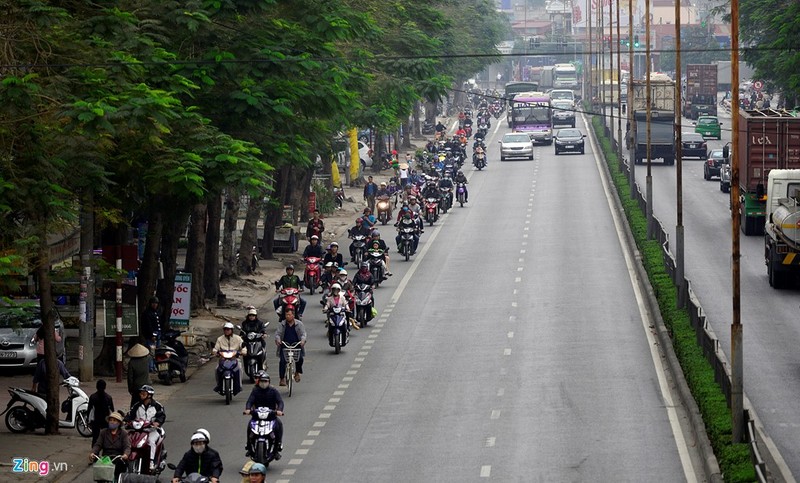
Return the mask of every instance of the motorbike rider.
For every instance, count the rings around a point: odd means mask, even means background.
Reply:
[[[352,282],[355,287],[359,284],[364,284],[369,285],[368,292],[373,293],[373,284],[376,282],[370,271],[368,262],[362,262],[359,270],[354,276]],[[374,307],[374,296],[371,300],[371,305],[370,309]]]
[[[381,182],[378,190],[376,193],[376,198],[379,198],[384,196],[386,197],[390,196],[389,190],[386,182]]]
[[[453,183],[449,175],[449,172],[445,172],[444,176],[438,181],[438,186],[440,190],[448,190],[446,197],[449,199],[446,201],[448,205],[452,205],[452,191],[454,187]]]
[[[468,202],[468,190],[466,186],[468,183],[468,181],[462,170],[458,170],[458,171],[455,178],[455,182],[458,183],[463,183],[464,185],[464,192],[465,202]]]
[[[350,309],[349,302],[346,297],[342,292],[342,286],[338,283],[334,283],[331,287],[331,294],[328,298],[323,310],[322,308],[323,313],[328,313],[333,307],[340,307],[344,309],[348,318],[353,317]],[[326,318],[326,328],[328,324],[328,322]]]
[[[398,252],[400,252],[400,243],[401,239],[400,230],[401,227],[410,225],[414,227],[415,231],[413,234],[412,254],[416,252],[418,244],[419,238],[419,226],[417,222],[413,217],[413,213],[409,210],[403,212],[402,218],[400,220],[396,225],[398,228],[398,234],[396,237],[396,243],[398,248]]]
[[[253,307],[249,307],[245,320],[242,321],[241,326],[241,331],[240,335],[243,339],[246,335],[246,334],[251,332],[261,334],[262,338],[261,342],[262,348],[262,353],[265,346],[265,342],[264,337],[266,333],[266,324],[258,318],[258,311]]]
[[[209,446],[210,440],[210,436],[208,432],[199,428],[190,438],[191,449],[185,453],[180,461],[175,468],[172,480],[173,483],[180,483],[182,477],[191,473],[197,473],[208,478],[211,483],[218,483],[222,473],[223,469],[222,461],[218,452]]]
[[[324,258],[325,254],[325,251],[320,244],[318,235],[312,235],[310,239],[309,245],[305,247],[303,254],[303,258],[311,257]]]
[[[282,344],[284,342],[291,345],[299,343],[301,349],[300,356],[296,363],[296,371],[294,375],[295,382],[299,382],[301,379],[304,357],[304,347],[306,343],[307,337],[306,331],[302,322],[294,318],[294,313],[292,309],[288,308],[285,315],[285,320],[279,324],[275,334],[275,343],[278,348],[280,360],[279,366],[280,386],[286,386],[286,370],[287,362]]]
[[[298,276],[294,274],[294,266],[290,264],[285,267],[286,274],[283,276],[276,282],[276,293],[285,288],[296,288],[299,290],[303,290],[303,281]],[[304,299],[298,295],[299,301],[299,307],[297,310],[297,317],[302,319],[306,303]],[[281,298],[280,294],[273,299],[274,310],[279,313]]]
[[[254,463],[248,470],[248,483],[266,483],[266,468],[263,464],[259,463]]]
[[[100,456],[100,454],[111,457],[120,456],[120,458],[114,461],[115,467],[115,478],[118,478],[121,473],[125,470],[131,451],[131,443],[128,433],[121,427],[124,417],[120,412],[116,411],[105,417],[109,427],[101,429],[97,438],[93,445],[90,455],[90,461],[93,461],[95,456]]]
[[[446,126],[440,121],[438,121],[435,127],[435,131],[441,135],[439,136],[443,135],[446,130]]]
[[[323,260],[324,263],[332,262],[338,267],[344,267],[344,261],[342,256],[339,252],[339,243],[334,241],[329,245],[328,250]]]
[[[439,190],[437,189],[436,178],[432,177],[429,177],[423,190],[422,195],[423,199],[427,199],[432,198],[436,199],[438,202],[439,196]]]
[[[136,420],[142,420],[147,421],[151,424],[147,438],[150,451],[150,471],[153,472],[156,468],[155,463],[157,459],[156,450],[158,445],[163,439],[165,432],[162,426],[166,420],[166,416],[164,408],[158,401],[154,400],[155,389],[149,385],[143,385],[140,389],[139,395],[140,401],[135,404],[125,418],[125,422],[130,422]]]
[[[358,235],[362,235],[367,238],[370,236],[371,230],[364,222],[363,218],[360,217],[355,220],[355,226],[349,230],[349,237],[352,238]],[[354,257],[355,251],[354,242],[351,242],[349,249],[351,258],[351,262],[355,260]]]
[[[243,414],[250,415],[252,411],[259,407],[267,407],[275,411],[276,416],[284,416],[284,403],[278,390],[270,385],[270,377],[266,371],[261,371],[258,375],[258,381],[256,385],[252,390],[247,400]],[[275,423],[273,431],[275,436],[275,445],[276,459],[281,458],[279,453],[283,450],[282,446],[283,426],[281,420],[275,417],[274,421]],[[253,435],[249,429],[249,421],[246,428],[247,438],[247,456],[253,456]]]
[[[221,351],[237,351],[242,355],[246,355],[247,351],[246,347],[242,338],[238,335],[233,334],[234,325],[230,322],[226,322],[223,326],[223,335],[219,336],[212,351],[212,355],[217,355]],[[222,380],[223,374],[222,367],[220,364],[216,371],[216,386],[213,391],[222,394]],[[233,391],[234,396],[241,391],[241,384],[238,366],[237,365],[233,379],[234,386]]]
[[[320,276],[320,287],[326,288],[330,286],[334,279],[336,274],[335,270],[336,266],[335,266],[334,262],[328,262],[324,264],[324,269]]]
[[[424,232],[424,222],[422,218],[422,205],[418,202],[416,197],[411,197],[409,200],[409,210],[413,213],[413,217],[417,222],[420,233]]]
[[[367,227],[370,231],[373,228],[377,220],[373,214],[372,215],[373,210],[367,207],[368,208],[364,208],[362,215],[363,225]]]
[[[368,251],[379,251],[383,253],[383,270],[386,277],[392,276],[393,275],[389,269],[389,251],[385,241],[380,238],[380,232],[377,230],[373,230],[372,234],[372,238],[370,243],[370,247]]]

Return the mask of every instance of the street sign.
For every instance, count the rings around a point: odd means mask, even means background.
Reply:
[[[753,88],[758,91],[762,90],[764,86],[764,85],[763,81],[759,80],[755,80],[757,81],[753,82]]]
[[[122,305],[123,312],[122,319],[122,333],[123,337],[130,337],[138,335],[138,325],[137,306],[134,304],[123,304]],[[116,337],[116,304],[105,300],[103,302],[103,313],[104,319],[105,337]]]
[[[191,291],[192,277],[191,273],[178,273],[175,277],[175,284],[173,297],[172,310],[170,316],[170,326],[189,326],[191,298]]]

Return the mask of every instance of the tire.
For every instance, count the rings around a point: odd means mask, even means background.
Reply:
[[[585,150],[583,147],[580,152],[580,154],[583,154],[581,155],[585,154]]]
[[[403,253],[405,260],[405,261],[409,261],[410,255],[410,248],[407,243],[406,245],[404,245]]]
[[[293,377],[294,373],[293,375],[292,365],[288,364],[287,365],[287,370],[285,375],[288,391],[287,397],[291,397],[292,395],[293,383],[294,382]]]
[[[88,412],[86,409],[78,410],[78,414],[76,416],[75,426],[79,434],[84,437],[92,437],[92,430],[88,422]]]
[[[501,163],[503,160],[504,162],[506,158],[502,155],[501,154],[500,159]]]
[[[334,350],[335,354],[339,354],[341,351],[341,334],[337,335],[335,333],[333,337],[334,341]]]
[[[574,120],[571,124],[571,127],[574,128],[576,127],[576,124]]]
[[[179,376],[179,379],[181,383],[185,383],[187,379],[187,377],[185,371],[182,371]]]
[[[703,175],[704,179],[708,181],[711,178],[707,168],[704,168],[703,173]]]
[[[266,465],[268,458],[268,449],[266,443],[263,441],[259,441],[256,445],[254,459],[257,462]]]
[[[225,379],[223,384],[224,388],[223,391],[225,394],[225,401],[226,405],[230,405],[232,398],[232,380],[230,379]]]
[[[172,384],[171,377],[168,373],[167,375],[159,375],[159,379],[162,383],[163,384],[168,386]]]
[[[560,154],[558,150],[554,150],[554,153],[556,156]]]
[[[29,411],[23,406],[15,406],[6,414],[5,422],[7,427],[12,433],[19,434],[27,432],[30,428],[28,426],[28,422],[30,419]]]

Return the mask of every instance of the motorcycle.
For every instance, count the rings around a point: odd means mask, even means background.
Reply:
[[[342,187],[333,187],[334,199],[335,204],[337,208],[341,209],[343,206],[343,204],[345,197],[344,191]]]
[[[276,423],[276,411],[266,407],[256,407],[251,412],[251,420],[249,426],[249,433],[247,437],[252,446],[250,456],[254,461],[268,467],[270,462],[280,460],[281,454],[277,451],[274,431]]]
[[[46,427],[46,414],[47,404],[43,396],[35,392],[20,388],[11,387],[7,389],[11,397],[6,408],[0,415],[6,414],[5,421],[7,428],[13,433],[22,433]],[[67,388],[68,398],[61,403],[61,412],[66,413],[66,418],[59,421],[59,428],[76,428],[80,435],[84,437],[90,437],[92,433],[88,420],[88,414],[87,407],[89,398],[79,386],[79,380],[74,377],[69,377],[59,385]]]
[[[247,353],[243,358],[243,363],[245,372],[248,377],[251,384],[255,382],[255,376],[260,370],[267,370],[265,345],[263,336],[265,332],[240,332],[244,341]],[[264,327],[268,326],[270,322],[265,322]],[[241,330],[241,326],[236,327]]]
[[[369,284],[357,284],[355,287],[355,292],[354,296],[355,302],[355,318],[361,328],[366,327],[368,322],[372,320],[373,295]]]
[[[476,136],[485,139],[488,134],[488,126],[485,124],[480,124],[478,128],[478,130]]]
[[[376,203],[377,217],[378,221],[383,225],[387,225],[388,221],[392,219],[392,211],[390,199],[388,196],[379,196]]]
[[[290,306],[294,309],[296,313],[300,306],[300,298],[299,294],[300,292],[299,288],[287,287],[280,290],[279,294],[280,300],[278,309],[276,312],[279,317],[279,322],[284,320],[285,309]]]
[[[400,233],[400,243],[398,248],[400,252],[404,257],[407,262],[414,249],[414,238],[417,230],[416,223],[411,224],[401,224],[398,229]]]
[[[233,378],[239,376],[238,371],[238,360],[239,352],[234,350],[230,350],[228,351],[220,351],[218,352],[220,359],[217,370],[222,373],[222,386],[221,391],[225,398],[226,405],[229,405],[232,399],[235,385]]]
[[[486,165],[485,153],[475,153],[473,161],[474,166],[479,170],[479,171],[483,169]]]
[[[425,218],[428,222],[431,227],[438,219],[439,202],[438,199],[432,197],[425,200]]]
[[[304,260],[305,265],[304,276],[304,284],[309,290],[312,296],[320,284],[320,280],[322,264],[323,259],[318,257],[306,257]]]
[[[173,377],[178,377],[181,383],[186,382],[186,370],[188,366],[188,353],[183,344],[178,338],[183,331],[171,329],[167,330],[162,333],[162,342],[161,346],[156,348],[154,356],[159,379],[164,385],[171,385]]]
[[[346,310],[342,307],[336,306],[328,311],[326,323],[328,335],[329,345],[334,348],[336,354],[340,353],[342,347],[346,346],[349,338],[349,330]]]
[[[464,130],[466,133],[466,138],[470,138],[472,134],[473,131],[472,126],[466,126],[465,125]]]
[[[459,182],[458,184],[457,182],[456,193],[456,198],[462,208],[466,200],[466,188],[465,183],[461,182]]]
[[[452,207],[452,188],[440,188],[440,198],[441,202],[440,204],[442,212],[445,213]]]
[[[126,427],[131,443],[131,452],[128,461],[128,473],[142,475],[158,476],[166,467],[167,450],[165,449],[163,431],[161,439],[157,444],[156,451],[157,456],[154,465],[155,469],[151,472],[150,467],[150,446],[148,438],[151,431],[157,431],[161,428],[156,428],[148,421],[137,419],[130,422]]]
[[[352,240],[353,254],[354,261],[356,266],[360,266],[364,253],[366,249],[367,241],[367,236],[360,234],[351,235]]]
[[[208,483],[211,481],[209,477],[203,476],[198,473],[191,473],[179,479],[181,483]],[[173,471],[178,467],[174,464],[168,462],[167,467]]]
[[[384,279],[384,266],[383,268],[384,252],[377,250],[368,250],[368,260],[370,272],[373,275],[374,285],[377,288]]]
[[[425,121],[422,126],[421,131],[423,135],[429,135],[434,133],[435,129],[435,124],[429,121]]]

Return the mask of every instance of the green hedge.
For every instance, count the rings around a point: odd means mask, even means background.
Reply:
[[[656,240],[647,240],[647,220],[635,200],[631,199],[629,181],[625,173],[620,170],[618,155],[613,151],[611,142],[604,134],[601,116],[592,116],[592,127],[599,142],[637,245],[642,256],[642,260],[657,299],[662,317],[672,338],[674,349],[690,389],[696,401],[725,481],[738,483],[756,481],[755,469],[751,463],[748,444],[732,444],[732,417],[725,398],[719,385],[715,382],[713,368],[705,359],[699,346],[686,309],[676,308],[677,290],[665,268],[660,245]]]

